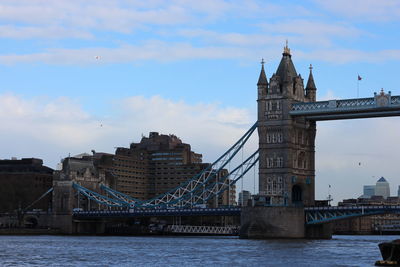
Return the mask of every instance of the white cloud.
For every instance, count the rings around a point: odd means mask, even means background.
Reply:
[[[296,57],[304,59],[320,60],[322,61],[343,64],[354,62],[368,62],[373,63],[377,62],[398,61],[400,60],[400,49],[369,51],[368,52],[359,50],[349,49],[322,49],[320,50],[315,50],[310,52],[298,51],[296,49]]]
[[[24,1],[15,1],[5,0],[0,3],[0,20],[7,23],[24,24],[31,27],[34,25],[44,27],[66,27],[71,29],[71,31],[97,30],[104,31],[113,31],[123,33],[132,33],[135,29],[145,27],[149,25],[174,25],[191,23],[198,20],[206,20],[219,18],[226,10],[230,8],[230,5],[224,1],[183,1],[179,0],[171,1],[124,1],[120,0],[112,1],[95,1],[91,0],[45,1],[38,0]],[[49,33],[48,38],[54,38]],[[67,33],[64,37],[70,37]],[[34,35],[30,37],[40,37]]]
[[[92,39],[93,35],[89,32],[71,29],[66,28],[57,26],[49,26],[51,27],[43,26],[40,27],[36,26],[22,26],[6,25],[2,25],[0,28],[0,38],[22,39],[39,38],[45,38],[54,39],[65,38],[88,39]]]
[[[0,55],[0,64],[35,63],[41,63],[62,65],[75,64],[83,64],[124,63],[151,60],[166,62],[195,59],[226,59],[249,60],[258,60],[261,55],[266,58],[275,58],[280,53],[282,49],[280,45],[260,47],[247,47],[230,45],[228,46],[221,45],[209,46],[194,46],[189,43],[171,43],[159,41],[150,41],[140,45],[123,45],[113,48],[94,47],[90,48],[72,49],[49,49],[42,52],[27,54],[6,54]],[[400,60],[400,50],[385,50],[365,52],[357,50],[345,49],[333,49],[317,50],[309,52],[299,49],[292,52],[297,59],[318,60],[343,64],[353,62],[375,62],[396,61]],[[100,60],[96,59],[96,56],[100,56]]]
[[[355,19],[365,21],[380,21],[384,22],[393,21],[398,21],[400,18],[400,2],[396,0],[351,0],[352,1],[344,0],[327,1],[323,0],[316,0],[314,1],[324,8],[334,13],[339,14],[351,19]]]
[[[339,22],[333,23],[322,22],[314,20],[297,19],[274,23],[265,23],[259,24],[266,32],[284,34],[297,35],[301,36],[305,38],[311,38],[316,39],[324,37],[330,37],[328,38],[339,37],[357,37],[364,33],[360,30],[351,25]]]
[[[341,99],[341,98],[335,95],[334,91],[331,90],[327,90],[325,94],[325,95],[318,97],[317,101],[333,100],[334,99]]]
[[[44,52],[29,54],[16,54],[0,55],[0,64],[8,64],[23,63],[40,62],[50,64],[90,64],[113,63],[122,63],[139,61],[143,60],[174,61],[188,59],[210,59],[229,59],[233,58],[240,59],[257,58],[256,52],[249,49],[232,47],[211,46],[207,47],[196,47],[188,43],[169,43],[158,41],[151,41],[139,46],[125,45],[114,48],[93,48],[71,49],[50,49]],[[95,56],[100,56],[101,60],[96,60]]]
[[[2,132],[0,157],[23,156],[28,157],[36,156],[43,158],[54,166],[61,156],[65,156],[69,153],[75,154],[93,149],[113,153],[115,146],[128,146],[131,141],[139,142],[141,133],[146,134],[151,131],[157,131],[164,134],[176,134],[185,142],[190,143],[195,151],[204,154],[204,158],[210,161],[214,160],[235,142],[247,129],[254,122],[247,110],[230,107],[223,108],[216,104],[203,104],[189,105],[182,101],[176,102],[156,96],[149,98],[138,96],[118,101],[113,108],[119,115],[112,118],[98,118],[85,112],[79,104],[67,98],[51,99],[36,98],[28,99],[9,94],[0,96],[0,132]]]

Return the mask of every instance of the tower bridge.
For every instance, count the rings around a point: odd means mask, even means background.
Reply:
[[[55,216],[67,216],[71,221],[72,209],[75,205],[76,194],[81,195],[103,207],[107,207],[108,211],[80,211],[72,213],[75,218],[89,218],[152,216],[157,214],[162,216],[207,215],[241,215],[241,237],[260,238],[282,237],[293,238],[316,237],[330,237],[329,222],[340,219],[386,213],[400,212],[400,206],[367,208],[355,207],[348,209],[337,207],[315,207],[315,142],[317,121],[400,116],[400,96],[392,96],[390,92],[386,93],[382,90],[371,97],[339,100],[316,101],[317,88],[315,84],[311,64],[307,83],[304,87],[303,78],[297,72],[293,63],[290,50],[286,44],[278,68],[268,81],[263,60],[257,86],[258,119],[256,123],[230,148],[210,166],[180,186],[155,198],[148,200],[139,200],[123,194],[105,186],[101,186],[102,194],[90,190],[70,181],[54,181],[54,190],[53,199]],[[266,200],[263,206],[222,209],[196,209],[196,205],[204,205],[208,200],[221,194],[242,178],[258,162],[259,194]],[[219,175],[220,171],[238,156],[255,130],[259,131],[259,149],[245,159],[227,175]],[[111,207],[121,210],[114,212]]]

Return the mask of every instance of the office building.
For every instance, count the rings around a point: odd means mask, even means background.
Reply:
[[[364,185],[363,188],[363,198],[369,198],[375,195],[375,185]]]
[[[389,197],[390,197],[390,188],[389,184],[385,178],[383,177],[382,177],[376,182],[375,191],[375,195],[377,196],[381,196],[385,198],[385,199]]]
[[[250,192],[246,190],[241,190],[243,191],[239,192],[238,205],[241,206],[247,206],[249,198],[250,200],[251,198],[251,194]]]
[[[180,138],[172,134],[168,135],[160,134],[157,132],[150,132],[148,137],[143,136],[139,143],[131,143],[129,148],[119,147],[116,150],[111,169],[112,174],[117,178],[117,190],[138,199],[145,200],[161,195],[179,186],[195,176],[210,165],[207,163],[202,163],[202,155],[192,151],[190,145],[182,142]],[[235,186],[231,186],[229,190],[220,196],[218,200],[212,199],[208,202],[214,206],[233,204],[235,199]],[[227,170],[223,170],[218,175],[222,177],[228,174]]]
[[[51,196],[50,194],[39,201],[32,206],[30,206],[33,202],[37,200],[52,187],[53,177],[53,169],[43,166],[43,162],[41,159],[33,158],[23,158],[19,160],[15,158],[11,159],[0,160],[0,212],[13,212],[16,210],[23,210],[29,207],[29,209],[38,209],[46,211],[51,207]]]

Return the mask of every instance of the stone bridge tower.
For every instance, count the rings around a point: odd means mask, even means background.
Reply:
[[[259,168],[259,187],[260,195],[265,195],[269,204],[274,205],[303,205],[308,206],[314,204],[315,196],[315,145],[316,125],[315,121],[306,121],[303,117],[292,118],[289,113],[293,102],[316,102],[316,89],[310,64],[310,72],[306,88],[304,88],[303,79],[297,72],[291,58],[290,50],[286,44],[279,66],[268,82],[264,68],[264,60],[258,82],[258,126],[260,155]]]

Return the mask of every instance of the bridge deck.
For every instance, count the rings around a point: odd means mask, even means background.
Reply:
[[[119,211],[117,210],[95,211],[74,211],[72,215],[76,218],[96,218],[119,217],[135,217],[158,216],[211,216],[215,215],[220,216],[240,216],[241,211],[241,207],[228,207],[226,208],[194,208],[172,209],[145,209],[141,210],[139,209],[123,210]]]
[[[377,117],[400,116],[400,96],[392,96],[390,94],[382,94],[382,93],[370,98],[362,98],[352,99],[336,100],[322,101],[306,103],[294,103],[289,114],[293,116],[303,116],[307,119],[316,121],[325,120],[351,119],[364,118]]]

